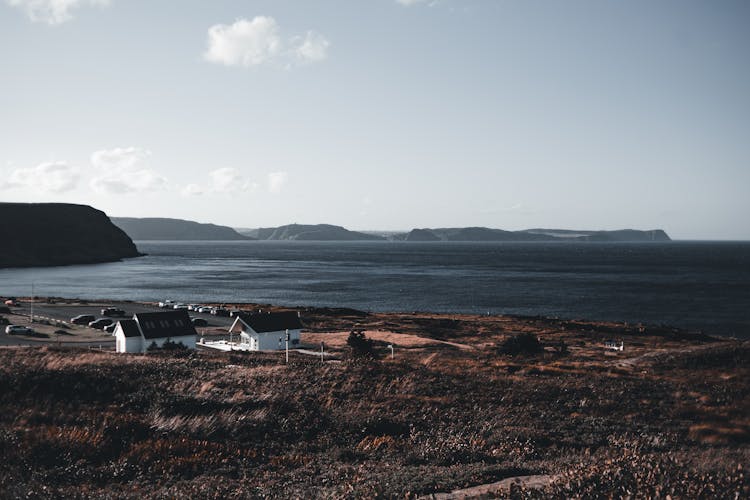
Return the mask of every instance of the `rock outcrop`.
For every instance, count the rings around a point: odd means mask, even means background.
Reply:
[[[108,262],[141,255],[128,235],[112,223],[105,213],[85,205],[54,203],[27,204],[22,203],[0,203],[0,233],[2,237],[0,248],[0,268],[11,267],[24,267],[51,266]]]

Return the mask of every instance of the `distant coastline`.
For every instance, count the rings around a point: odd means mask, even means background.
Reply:
[[[483,227],[435,228],[418,228],[403,232],[356,231],[332,224],[292,224],[275,227],[255,228],[234,228],[179,219],[113,217],[112,221],[135,241],[228,241],[251,240],[284,241],[460,241],[470,242],[491,241],[526,242],[540,241],[595,242],[625,242],[672,241],[663,229],[641,230],[627,229],[610,231],[595,230],[532,229],[513,231]]]

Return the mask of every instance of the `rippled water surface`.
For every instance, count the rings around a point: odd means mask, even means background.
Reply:
[[[392,242],[247,242],[136,242],[140,250],[150,255],[115,263],[66,267],[0,270],[0,295],[29,295],[32,281],[37,295],[142,300],[170,299],[188,302],[255,302],[288,305],[343,306],[367,310],[502,313],[671,324],[710,332],[750,337],[750,242],[681,242],[640,244],[586,243],[418,243]]]

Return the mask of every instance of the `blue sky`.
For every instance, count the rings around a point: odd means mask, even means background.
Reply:
[[[587,229],[664,228],[674,237],[696,239],[750,239],[750,29],[749,2],[413,0],[222,1],[218,0],[0,0],[0,198],[4,201],[57,201],[90,204],[114,216],[167,216],[244,227],[326,222],[357,229],[394,229],[478,225],[511,229],[546,227]]]

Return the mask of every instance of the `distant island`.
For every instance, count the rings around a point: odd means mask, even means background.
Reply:
[[[670,237],[661,229],[641,231],[632,229],[609,231],[585,231],[549,229],[533,229],[518,231],[509,231],[480,227],[467,227],[465,228],[415,229],[407,233],[394,235],[392,239],[408,241],[500,241],[515,242],[548,241],[603,242],[630,242],[671,241]]]
[[[181,240],[196,241],[203,240],[220,241],[251,240],[256,238],[243,235],[229,227],[212,224],[208,224],[179,219],[163,218],[141,218],[113,217],[112,222],[126,233],[132,240]]]
[[[237,229],[241,234],[261,240],[349,241],[408,241],[431,242],[448,241],[461,242],[497,241],[516,242],[554,241],[599,242],[630,242],[671,241],[670,237],[661,229],[647,230],[643,231],[631,229],[608,231],[541,229],[531,229],[519,231],[511,231],[482,227],[443,228],[431,229],[414,229],[408,232],[396,232],[384,233],[352,231],[339,226],[325,224],[313,225],[292,224],[273,228]]]
[[[20,267],[52,266],[109,262],[141,255],[128,235],[112,223],[105,213],[89,206],[72,204],[53,203],[28,204],[24,203],[0,203],[0,232],[3,242],[0,246],[0,268]]]
[[[367,233],[348,230],[340,226],[325,224],[310,225],[293,224],[272,228],[244,229],[238,229],[243,234],[261,240],[289,240],[312,241],[385,241],[385,237]]]

